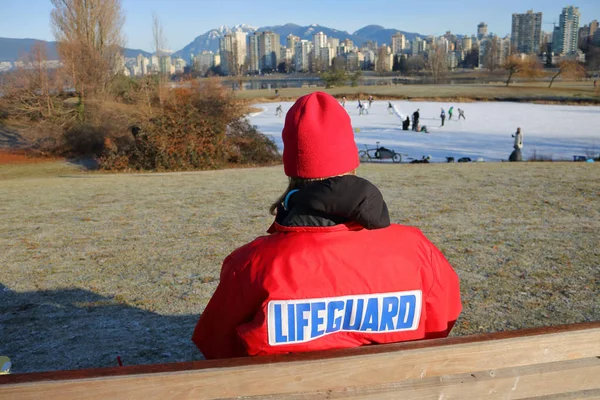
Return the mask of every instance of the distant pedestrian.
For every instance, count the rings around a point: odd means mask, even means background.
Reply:
[[[370,109],[371,108],[373,101],[373,97],[371,94],[368,99],[368,104]]]
[[[515,138],[514,144],[513,146],[514,150],[513,151],[510,155],[508,160],[512,162],[517,161],[522,161],[523,136],[522,131],[521,133],[521,128],[517,128],[517,132],[511,136]]]
[[[391,116],[393,113],[393,106],[391,102],[388,102],[388,112]]]
[[[407,115],[406,120],[403,121],[403,130],[408,131],[410,126],[410,119]]]
[[[461,117],[466,120],[466,118],[464,114],[464,110],[463,110],[459,108],[458,111],[459,114],[458,119],[460,120]]]
[[[275,97],[278,98],[279,96],[279,90],[277,89],[275,89]]]
[[[420,116],[419,109],[417,109],[413,114],[413,130],[416,131],[417,131],[419,123]]]
[[[342,98],[341,104],[345,109],[346,102],[346,98],[344,95]]]
[[[445,122],[446,114],[445,116],[445,111],[442,107],[440,116],[441,120],[441,126],[443,127]]]
[[[449,118],[447,119],[451,120],[452,119],[453,111],[453,107],[452,105],[449,109],[448,114]]]
[[[358,106],[357,107],[359,110],[359,115],[363,115],[365,110],[364,109],[364,105],[359,98],[358,102]]]
[[[276,109],[276,116],[281,117],[283,114],[282,107],[280,104]]]

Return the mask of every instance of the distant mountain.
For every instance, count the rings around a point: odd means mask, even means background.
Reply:
[[[17,39],[0,37],[0,61],[5,61],[14,62],[27,56],[35,45],[39,43],[46,46],[46,55],[49,60],[58,60],[58,55],[56,49],[56,42],[47,42],[42,40],[32,39]]]
[[[405,34],[407,40],[413,40],[416,36],[424,37],[416,33],[406,32],[395,29],[387,29],[378,25],[369,25],[362,28],[353,33],[346,32],[316,24],[304,26],[289,23],[284,25],[269,26],[257,28],[249,25],[223,26],[209,31],[197,37],[190,43],[179,51],[174,52],[172,56],[189,60],[191,54],[197,54],[205,50],[219,52],[219,39],[225,35],[240,30],[250,34],[259,31],[272,31],[280,35],[281,44],[285,46],[287,36],[291,34],[310,41],[315,33],[322,32],[328,36],[342,40],[351,39],[355,45],[359,46],[368,41],[375,41],[380,45],[384,43],[391,45],[391,36],[398,32]],[[0,61],[8,61],[13,62],[18,60],[29,53],[32,47],[37,43],[45,43],[46,45],[48,59],[53,60],[59,59],[56,49],[56,42],[49,42],[33,39],[0,38]],[[153,54],[142,50],[124,48],[124,54],[126,58],[133,58],[140,54],[148,57]]]
[[[40,43],[46,45],[46,57],[50,60],[58,60],[58,55],[56,47],[56,42],[50,42],[34,39],[17,39],[0,37],[0,62],[5,61],[14,62],[27,56],[30,52],[34,45]],[[147,57],[151,56],[151,54],[142,50],[125,48],[124,51],[124,56],[127,58],[133,58],[140,54],[142,54]]]
[[[230,34],[236,31],[240,30],[250,34],[255,32],[258,28],[243,24],[230,27],[228,26],[223,26],[209,31],[197,37],[190,43],[182,49],[173,54],[174,57],[180,57],[187,61],[190,59],[191,54],[198,54],[205,50],[209,51],[218,52],[219,48],[219,39],[223,37],[226,34]]]
[[[425,36],[417,33],[406,32],[395,29],[387,29],[381,26],[377,25],[369,25],[360,29],[353,33],[353,36],[364,39],[363,41],[369,40],[378,42],[379,45],[386,43],[387,45],[391,45],[391,36],[399,32],[405,35],[406,40],[412,41],[415,37],[423,37]]]
[[[189,44],[172,55],[188,60],[192,54],[197,54],[205,50],[217,52],[219,48],[219,39],[226,34],[241,30],[249,34],[259,31],[272,31],[280,35],[280,40],[282,45],[286,45],[286,37],[291,34],[299,37],[304,40],[312,40],[312,37],[315,33],[322,32],[329,37],[333,37],[341,40],[351,39],[357,47],[370,40],[375,41],[380,45],[384,43],[391,45],[391,36],[398,32],[405,34],[407,40],[413,40],[416,36],[424,37],[417,33],[406,32],[395,29],[387,29],[381,26],[375,25],[366,26],[351,34],[345,31],[338,30],[315,24],[307,26],[301,26],[289,23],[284,25],[269,26],[257,28],[248,25],[228,26],[222,26],[216,29],[213,29],[197,37]]]

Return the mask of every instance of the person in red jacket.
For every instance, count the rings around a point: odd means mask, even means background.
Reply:
[[[355,175],[359,160],[350,116],[334,98],[326,93],[316,92],[299,98],[287,114],[282,134],[284,146],[283,156],[284,170],[289,179],[288,188],[270,209],[276,219],[266,234],[234,251],[224,261],[218,286],[197,324],[192,339],[207,359],[303,352],[444,337],[448,335],[461,311],[460,293],[458,276],[443,255],[417,228],[390,223],[388,210],[381,193],[372,183]]]

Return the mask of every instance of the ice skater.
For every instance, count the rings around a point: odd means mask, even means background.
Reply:
[[[445,111],[442,107],[440,116],[441,120],[441,126],[443,127],[445,122],[446,114],[445,116]]]
[[[363,115],[364,113],[364,106],[360,99],[358,100],[358,104],[357,108],[359,109],[359,115]]]
[[[416,131],[417,131],[419,123],[420,116],[419,109],[417,109],[413,114],[413,130]]]
[[[281,117],[283,114],[282,107],[280,104],[276,109],[276,116]]]
[[[410,126],[410,122],[411,122],[409,117],[407,115],[406,120],[403,121],[402,128],[404,131],[408,131]]]
[[[429,133],[429,131],[426,125],[420,126],[417,125],[417,132],[420,132]]]
[[[388,102],[388,112],[391,116],[393,113],[393,106],[391,102]]]
[[[464,110],[463,110],[459,108],[458,111],[459,115],[458,116],[459,121],[461,117],[466,120],[466,118],[464,114]]]
[[[452,105],[449,109],[448,114],[449,118],[447,119],[451,120],[452,119],[453,111],[453,107]]]
[[[522,161],[523,136],[522,131],[521,133],[521,128],[517,128],[517,129],[516,133],[511,135],[511,136],[515,138],[513,147],[514,149],[512,153],[511,153],[509,157],[509,161],[513,162],[516,161]]]
[[[373,101],[373,97],[371,94],[368,99],[368,107],[371,108]]]
[[[342,98],[341,104],[345,109],[346,102],[346,98],[344,95]]]

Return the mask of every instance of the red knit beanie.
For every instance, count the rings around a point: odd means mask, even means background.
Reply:
[[[354,140],[354,134],[349,115],[333,96],[323,92],[316,92],[300,97],[287,113],[282,135],[284,145],[283,156],[284,169],[286,176],[304,178],[323,178],[340,175],[356,169],[359,165],[358,150]]]

